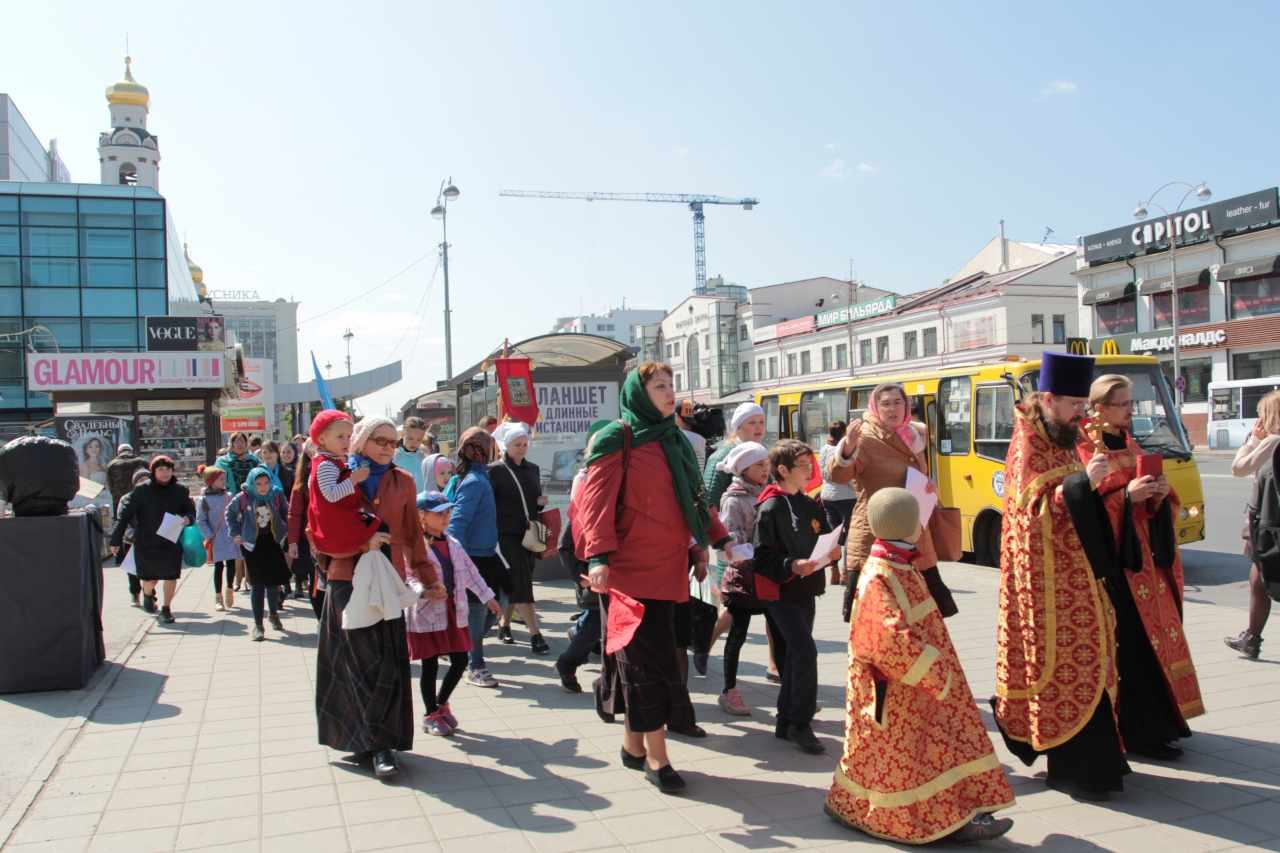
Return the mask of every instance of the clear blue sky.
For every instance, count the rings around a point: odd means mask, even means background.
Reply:
[[[679,205],[499,199],[499,189],[694,192],[758,197],[757,209],[710,208],[707,217],[708,271],[749,287],[854,270],[867,284],[906,293],[938,284],[991,238],[1002,218],[1012,239],[1063,241],[1126,223],[1136,202],[1168,180],[1208,181],[1218,200],[1276,185],[1277,117],[1271,37],[1280,22],[1280,3],[648,3],[138,4],[10,4],[5,11],[0,83],[43,139],[56,137],[75,180],[97,182],[96,135],[109,124],[102,88],[120,77],[127,29],[137,78],[152,91],[151,129],[162,142],[161,185],[212,289],[249,289],[302,301],[306,321],[429,256],[399,279],[358,303],[301,325],[300,348],[344,371],[342,330],[352,326],[354,370],[406,358],[406,382],[361,404],[372,413],[430,389],[444,373],[440,276],[424,304],[441,226],[428,215],[441,180],[451,175],[462,191],[449,214],[455,368],[476,362],[497,344],[549,331],[556,316],[616,305],[673,308],[693,287],[691,214]]]

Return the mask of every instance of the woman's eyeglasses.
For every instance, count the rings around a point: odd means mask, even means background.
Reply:
[[[372,437],[366,440],[380,447],[385,447],[396,444],[398,440],[394,438],[380,437]]]

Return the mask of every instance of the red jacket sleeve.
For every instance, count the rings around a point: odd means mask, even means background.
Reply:
[[[580,530],[575,526],[575,552],[577,557],[586,563],[591,557],[616,551],[618,546],[615,518],[622,480],[622,453],[611,453],[593,462],[581,487],[578,499]]]
[[[288,505],[288,542],[297,543],[301,542],[306,523],[307,501],[303,494],[302,490],[295,486],[290,497]]]

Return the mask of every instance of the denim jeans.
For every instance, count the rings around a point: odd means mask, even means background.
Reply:
[[[598,605],[587,608],[585,612],[577,621],[575,635],[569,646],[558,659],[556,666],[563,674],[575,674],[577,668],[587,662],[593,646],[602,640],[601,627],[601,613]]]
[[[851,517],[856,504],[856,499],[823,500],[824,511],[830,527],[834,530],[837,524],[843,525],[839,543],[842,546],[846,544]]]
[[[484,637],[497,621],[499,617],[490,611],[486,603],[469,602],[469,627],[472,643],[472,649],[468,654],[468,669],[477,670],[486,668],[482,645]],[[497,599],[501,609],[505,610],[507,603],[507,594],[503,591],[497,590]]]
[[[815,615],[815,597],[807,596],[798,601],[766,601],[767,612],[773,617],[775,662],[778,668],[781,682],[777,700],[777,720],[797,726],[809,725],[815,713],[818,682],[817,653],[812,631]]]

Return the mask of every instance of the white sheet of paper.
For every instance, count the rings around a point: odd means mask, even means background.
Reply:
[[[136,576],[137,571],[134,548],[131,547],[120,567],[124,569],[128,574]]]
[[[184,518],[166,512],[158,529],[157,534],[162,537],[176,543],[181,535],[184,525]]]
[[[754,551],[752,545],[748,543],[740,543],[733,547],[730,556],[736,561],[753,559],[754,555]]]
[[[844,525],[839,525],[830,533],[821,535],[809,559],[818,561],[818,569],[823,568],[831,562],[828,558],[830,551],[838,545],[840,535]]]
[[[930,481],[925,475],[913,468],[908,468],[905,488],[915,496],[919,504],[920,510],[920,520],[922,529],[927,529],[930,518],[937,503],[937,495],[927,493],[926,488]]]

